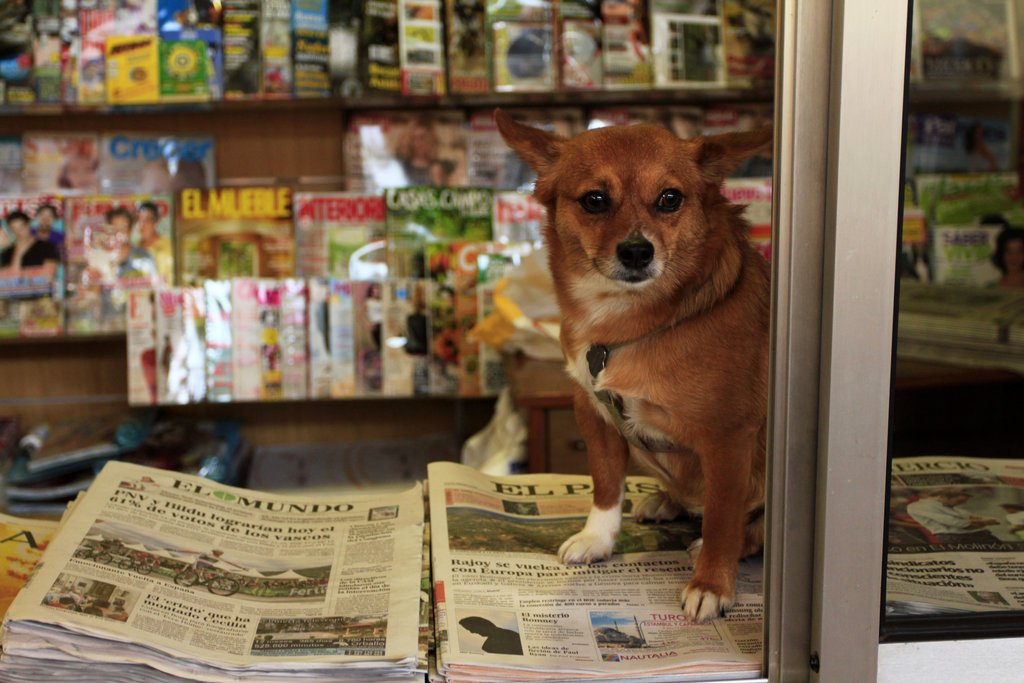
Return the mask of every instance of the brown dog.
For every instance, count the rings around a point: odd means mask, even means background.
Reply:
[[[721,183],[743,160],[770,144],[771,129],[682,140],[666,129],[652,125],[600,128],[568,139],[516,123],[499,109],[494,115],[504,140],[538,173],[535,196],[548,210],[544,234],[561,317],[561,344],[574,385],[575,414],[586,444],[594,486],[593,504],[585,526],[560,547],[559,558],[566,563],[589,563],[609,558],[620,531],[624,479],[630,452],[662,481],[666,494],[647,497],[634,513],[640,520],[666,520],[686,511],[702,516],[702,541],[693,576],[682,592],[683,611],[700,621],[719,615],[733,603],[738,560],[762,549],[769,322],[769,275],[767,262],[748,242],[749,225],[741,216],[742,207],[729,204],[720,193]]]

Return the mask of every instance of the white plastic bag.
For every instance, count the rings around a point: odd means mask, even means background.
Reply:
[[[483,429],[470,437],[463,446],[461,457],[462,463],[489,475],[500,476],[526,471],[527,457],[526,449],[527,433],[526,421],[514,404],[510,391],[507,386],[499,394],[492,419]]]

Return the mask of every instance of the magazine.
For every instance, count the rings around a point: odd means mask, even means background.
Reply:
[[[326,0],[310,0],[302,3],[292,3],[291,12],[291,37],[294,48],[293,60],[294,74],[294,82],[293,93],[296,98],[316,97],[323,98],[331,96],[330,67],[331,49],[329,27],[329,15],[331,3]]]
[[[354,281],[351,284],[353,295],[353,318],[352,322],[353,344],[356,372],[356,394],[363,396],[381,395],[383,386],[383,304],[382,297],[384,285],[380,282]]]
[[[387,188],[422,185],[442,187],[463,186],[467,184],[467,143],[464,114],[460,111],[412,111],[408,112],[369,112],[353,114],[349,119],[348,132],[345,138],[345,150],[348,190],[370,194],[380,194]]]
[[[107,463],[58,531],[34,574],[8,610],[2,644],[5,658],[5,681],[38,680],[38,671],[70,660],[112,680],[134,680],[133,674],[200,681],[281,680],[424,680],[418,668],[420,583],[424,509],[421,485],[383,496],[351,494],[313,497],[279,495],[231,487],[209,479],[120,462]]]
[[[129,291],[125,319],[126,337],[128,400],[129,405],[156,405],[158,397],[157,357],[156,336],[156,312],[154,306],[154,291],[146,289]]]
[[[978,0],[969,3],[950,0],[922,0],[915,4],[915,25],[913,30],[920,47],[918,72],[924,81],[938,82],[947,81],[1011,81],[1018,76],[1019,68],[1017,63],[1015,3],[1004,0]]]
[[[1024,468],[1019,461],[955,456],[920,456],[894,459],[892,465],[886,572],[886,613],[893,616],[921,614],[1024,610],[1024,510]]]
[[[408,396],[429,394],[429,312],[427,304],[428,281],[424,279],[388,279],[383,282],[382,304],[383,312],[383,375],[382,380],[383,392],[390,396]]]
[[[386,192],[388,272],[391,277],[402,278],[411,277],[416,278],[425,277],[428,271],[440,272],[427,263],[427,246],[431,243],[457,241],[489,241],[492,237],[492,191],[481,188],[455,188],[411,187],[390,189]]]
[[[698,87],[703,88],[722,87],[726,85],[726,69],[719,2],[697,2],[690,0],[651,0],[650,9],[652,37],[651,42],[653,59],[654,87],[663,88]]]
[[[281,281],[260,279],[256,283],[256,294],[258,323],[257,332],[259,363],[259,399],[264,400],[280,400],[283,396],[282,372],[281,323]]]
[[[281,330],[280,334],[282,369],[282,399],[304,399],[308,397],[308,383],[309,355],[307,346],[308,324],[308,284],[304,279],[292,278],[281,281],[280,289]]]
[[[259,315],[258,280],[252,278],[231,278],[230,310],[231,346],[230,352],[231,366],[230,372],[231,384],[231,398],[235,401],[246,401],[261,400],[261,341],[260,337],[261,325]]]
[[[630,511],[645,496],[659,489],[655,480],[644,477],[627,478],[622,532],[611,560],[591,565],[564,566],[557,558],[558,546],[577,528],[581,528],[591,505],[592,483],[588,476],[538,474],[493,477],[457,463],[433,462],[428,469],[438,671],[449,681],[579,679],[619,680],[646,675],[664,681],[693,679],[695,674],[756,678],[761,667],[763,599],[760,559],[740,563],[736,603],[723,618],[696,624],[682,614],[678,598],[693,566],[686,548],[700,534],[697,521],[644,524],[633,522]]]
[[[262,89],[265,97],[291,97],[293,88],[292,31],[292,3],[287,0],[261,0],[260,29],[259,41],[262,67]]]
[[[66,255],[67,271],[67,333],[85,335],[124,331],[127,292],[136,289],[146,289],[172,282],[174,271],[172,220],[172,195],[99,195],[69,198],[66,203],[67,219]]]
[[[483,0],[445,0],[444,6],[447,35],[446,51],[449,89],[452,94],[487,93],[490,88],[490,77],[486,56],[486,20]]]
[[[159,40],[159,70],[160,101],[165,102],[202,102],[210,99],[210,70],[213,66],[208,63],[208,44],[204,40],[197,38],[189,40],[181,39],[174,40],[164,37]]]
[[[227,99],[241,99],[258,97],[262,92],[261,61],[259,48],[260,34],[261,5],[260,0],[225,0],[222,4],[223,57],[222,78],[223,97]]]
[[[992,286],[999,278],[1001,274],[992,259],[1002,227],[993,225],[970,225],[966,226],[932,225],[929,230],[931,242],[931,275],[935,283],[969,285],[980,287]]]
[[[440,96],[446,93],[446,75],[443,6],[443,0],[399,0],[398,26],[399,34],[398,46],[400,53],[401,90],[404,95]]]
[[[51,538],[57,527],[57,522],[48,520],[21,518],[0,514],[0,573],[0,618],[5,614],[10,604],[28,579],[33,569],[49,544]]]
[[[179,42],[187,44],[198,39],[205,44],[206,57],[205,62],[202,67],[206,74],[207,81],[206,94],[202,99],[218,100],[222,98],[223,86],[223,42],[221,28],[213,26],[183,27],[171,24],[166,28],[161,28],[160,35],[162,41],[169,42],[173,45]],[[195,65],[189,65],[192,71],[199,71],[200,65],[197,59]],[[174,87],[175,83],[167,84],[162,83],[162,87]],[[175,80],[180,79],[182,75],[180,71],[175,74]],[[197,92],[201,89],[196,86]]]
[[[386,265],[383,261],[386,213],[383,195],[338,192],[297,192],[294,197],[296,253],[296,275],[300,277],[332,277],[362,280],[379,279],[386,275]]]
[[[37,4],[34,8],[35,29],[32,42],[33,64],[33,72],[32,77],[34,81],[36,102],[48,104],[60,104],[61,88],[61,48],[62,42],[59,14],[60,9],[58,3],[50,3],[48,7],[41,7]]]
[[[133,133],[104,133],[100,137],[99,183],[102,192],[110,194],[140,194],[173,192],[185,188],[203,188],[216,186],[215,141],[211,135],[184,135]]]
[[[158,41],[156,35],[109,35],[105,41],[105,76],[106,99],[109,104],[154,104],[160,100],[160,63]]]
[[[178,193],[175,227],[179,234],[179,285],[196,285],[207,279],[226,279],[234,277],[260,277],[279,278],[292,277],[294,270],[294,243],[292,219],[292,188],[283,186],[187,188]]]
[[[1011,149],[1012,127],[1008,119],[988,118],[950,114],[929,113],[908,115],[908,131],[911,171],[919,173],[952,173],[1008,171],[1011,167]]]
[[[542,237],[542,229],[546,214],[544,207],[536,201],[531,193],[520,191],[498,191],[494,193],[493,226],[493,237],[496,242],[509,243],[526,242],[540,244]]]
[[[0,197],[0,256],[0,337],[30,336],[56,336],[64,333],[64,271],[60,252],[64,239],[64,203],[59,195],[17,195]]]
[[[232,356],[233,338],[232,315],[233,308],[231,299],[232,285],[230,280],[206,280],[204,284],[207,317],[205,324],[206,350],[206,369],[205,373],[207,384],[206,397],[209,402],[228,402],[232,401],[233,385],[233,365]]]
[[[0,186],[5,194],[17,194],[22,192],[22,144],[21,137],[17,135],[2,135],[0,139]]]
[[[743,88],[772,87],[774,83],[774,71],[776,48],[776,0],[722,0],[724,50],[725,54],[726,78],[730,87]]]
[[[363,86],[360,78],[361,68],[359,59],[360,53],[359,49],[360,27],[363,13],[361,0],[328,2],[329,72],[331,95],[337,97],[356,98],[362,94]]]
[[[524,1],[484,0],[486,10],[488,54],[492,76],[492,88],[496,91],[520,91],[549,92],[555,90],[559,70],[555,34],[555,10],[550,0]]]
[[[101,105],[106,103],[105,44],[107,36],[115,35],[117,31],[116,10],[112,7],[105,5],[99,8],[95,4],[91,7],[80,7],[78,15],[78,29],[81,36],[78,49],[77,100],[74,104]]]
[[[1024,206],[1017,198],[1019,191],[1019,182],[1016,172],[998,173],[950,174],[919,174],[915,179],[919,206],[924,211],[927,225],[968,225],[977,223],[982,217],[999,215],[1015,226],[1024,223]]]
[[[607,0],[601,4],[604,85],[605,89],[645,89],[650,87],[653,77],[647,3],[640,0]]]
[[[769,260],[771,256],[772,201],[772,177],[765,178],[727,178],[721,189],[722,195],[734,205],[745,205],[743,216],[749,223],[751,227],[748,238],[758,251]]]
[[[355,14],[360,17],[357,61],[362,88],[371,93],[382,92],[399,93],[401,89],[401,65],[398,34],[399,30],[399,0],[377,0],[361,4],[362,11]]]
[[[600,5],[579,0],[560,0],[555,6],[558,47],[560,58],[558,87],[565,90],[598,90],[604,87],[603,35],[602,24],[600,17],[601,10]]]
[[[99,151],[97,135],[86,133],[69,133],[29,132],[22,135],[23,180],[22,189],[24,193],[55,193],[69,194],[94,193],[99,189],[98,177]]]
[[[707,107],[704,112],[703,135],[713,135],[734,132],[752,131],[772,125],[773,119],[772,105],[759,103],[747,103],[740,105],[724,105]],[[750,157],[732,172],[731,177],[767,178],[772,176],[772,150],[767,149]]]
[[[494,121],[493,110],[482,110],[471,113],[469,121],[468,144],[468,185],[475,187],[486,187],[498,190],[514,190],[532,192],[536,177],[535,172],[504,143]],[[585,129],[583,111],[578,108],[564,107],[551,109],[513,109],[508,112],[517,122],[544,129],[569,139]]]

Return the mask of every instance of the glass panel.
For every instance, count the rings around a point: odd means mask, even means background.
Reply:
[[[1020,2],[1016,0],[916,0],[912,15],[904,192],[890,440],[891,469],[882,640],[947,639],[970,634],[1000,635],[1024,632],[1024,433],[1020,427],[1024,406],[1024,206],[1020,180]]]

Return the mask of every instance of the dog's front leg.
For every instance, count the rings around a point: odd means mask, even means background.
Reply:
[[[559,558],[564,564],[591,563],[609,558],[619,534],[621,525],[625,475],[629,454],[627,443],[617,430],[605,420],[593,403],[589,395],[577,386],[574,398],[576,418],[585,442],[589,467],[594,485],[592,506],[583,530],[566,540],[559,549]]]
[[[750,473],[750,458],[738,456],[751,446],[736,438],[734,442],[701,453],[701,465],[704,473],[705,493],[702,527],[702,540],[695,564],[694,575],[683,590],[681,599],[683,612],[692,619],[703,621],[719,616],[733,604],[738,563],[742,556],[744,546],[746,515],[746,503]]]

